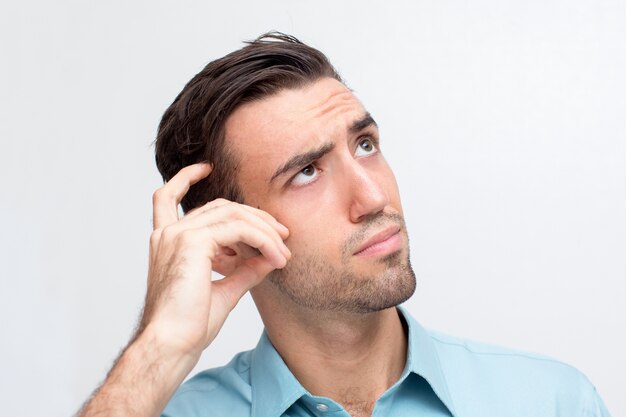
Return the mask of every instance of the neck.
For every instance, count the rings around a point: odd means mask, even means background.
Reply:
[[[253,296],[264,322],[269,339],[299,382],[313,395],[332,398],[354,415],[370,414],[376,400],[399,379],[406,363],[407,339],[398,311],[394,308],[365,314],[310,311],[294,306],[283,300],[264,303],[265,297],[258,297],[253,291]]]

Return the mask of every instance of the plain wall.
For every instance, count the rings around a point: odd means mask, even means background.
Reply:
[[[459,336],[550,355],[576,366],[592,380],[614,416],[626,415],[623,375],[626,370],[626,310],[624,303],[626,273],[626,2],[605,0],[531,1],[512,0],[379,2],[286,0],[257,2],[23,1],[0,5],[0,184],[0,394],[3,413],[13,416],[66,416],[74,413],[101,380],[132,333],[144,297],[152,192],[161,185],[151,146],[162,113],[182,87],[207,62],[241,46],[241,42],[275,28],[292,34],[325,52],[380,124],[383,150],[398,178],[411,240],[412,259],[419,289],[406,306],[425,326]],[[222,365],[237,352],[255,346],[262,325],[250,299],[246,295],[196,369]]]

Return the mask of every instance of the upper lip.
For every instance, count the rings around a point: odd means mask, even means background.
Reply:
[[[397,224],[389,227],[374,235],[367,240],[355,250],[354,254],[357,254],[372,246],[376,244],[384,241],[399,232],[401,228]]]

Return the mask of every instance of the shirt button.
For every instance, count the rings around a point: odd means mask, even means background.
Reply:
[[[328,410],[329,408],[326,404],[320,403],[316,405],[317,410],[323,412],[329,411]]]

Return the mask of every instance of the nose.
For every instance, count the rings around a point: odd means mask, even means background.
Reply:
[[[387,191],[373,173],[356,162],[349,182],[350,208],[350,218],[352,222],[357,223],[362,221],[369,216],[381,212],[389,203],[389,199]]]

